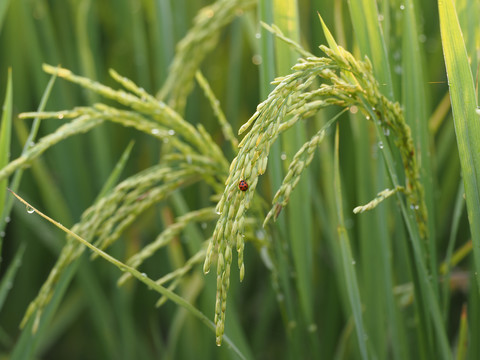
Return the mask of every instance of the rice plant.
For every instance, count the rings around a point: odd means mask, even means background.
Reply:
[[[478,115],[474,75],[477,67],[474,12],[479,3],[438,2],[439,14],[423,13],[432,3],[321,2],[227,0],[189,2],[181,1],[28,2],[21,0],[0,7],[0,58],[3,107],[0,128],[0,274],[0,354],[11,359],[50,358],[175,359],[210,358],[463,359],[478,359],[478,278],[480,249],[478,235]],[[25,42],[12,41],[20,23]],[[440,33],[431,23],[440,21]]]

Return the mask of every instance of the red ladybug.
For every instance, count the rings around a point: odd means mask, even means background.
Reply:
[[[238,185],[238,188],[242,191],[246,191],[248,189],[248,185],[246,181],[245,180],[241,180]]]

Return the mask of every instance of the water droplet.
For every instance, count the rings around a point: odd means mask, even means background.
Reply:
[[[258,39],[262,38],[261,37],[261,33],[259,32],[255,34],[255,37]]]
[[[216,211],[217,216],[218,215],[221,215],[223,213],[220,211]]]
[[[11,219],[8,215],[5,219],[5,222],[8,223],[12,220]]]
[[[158,134],[159,134],[160,130],[159,132],[159,129],[153,129],[152,128],[151,133],[155,135]]]
[[[27,213],[31,214],[35,212],[35,210],[31,207],[27,205],[26,208]]]
[[[192,159],[191,155],[187,155],[186,158],[187,163],[190,164],[192,163]]]
[[[382,141],[381,140],[378,144],[378,147],[381,149],[385,148],[384,147],[384,145]]]
[[[400,5],[400,10],[404,10],[405,9],[405,5],[403,4]]]
[[[262,230],[260,229],[256,231],[256,236],[258,240],[263,240],[265,237],[265,232]]]
[[[2,231],[0,233],[0,238],[4,238],[5,237],[5,233],[6,232]]]
[[[378,17],[378,21],[380,22],[384,20],[384,16],[381,14],[379,14]]]
[[[287,156],[285,152],[282,152],[281,155],[281,160],[284,160],[282,161],[286,160]]]
[[[256,54],[252,56],[252,62],[254,65],[258,65],[262,64],[263,60],[261,55],[257,54]]]
[[[147,277],[147,274],[145,273],[141,273],[142,278],[143,277]]]
[[[175,135],[175,131],[173,129],[169,129],[171,130],[168,130],[168,134],[172,136]]]
[[[352,265],[356,265],[356,261],[354,260],[352,260]]]
[[[368,115],[366,115],[366,120],[370,120],[370,116]]]
[[[164,138],[163,141],[163,143],[167,144],[168,142],[169,144],[169,139],[168,138]]]
[[[58,119],[63,119],[64,118],[64,114],[59,114],[58,117]]]
[[[390,129],[388,128],[384,128],[384,134],[385,136],[389,136],[390,134]]]

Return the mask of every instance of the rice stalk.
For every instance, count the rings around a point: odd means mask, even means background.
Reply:
[[[194,20],[194,23],[186,36],[177,44],[175,56],[170,66],[168,76],[163,86],[157,95],[157,98],[164,101],[180,113],[183,113],[187,97],[193,87],[193,80],[200,64],[207,54],[214,49],[218,42],[219,32],[224,26],[228,24],[237,16],[256,4],[255,0],[219,0],[214,3],[200,10]]]
[[[321,45],[322,51],[328,56],[323,58],[313,57],[301,58],[297,64],[293,66],[291,74],[278,78],[272,83],[276,86],[265,101],[258,105],[256,112],[239,130],[240,134],[251,128],[239,145],[240,149],[236,158],[232,161],[224,192],[216,208],[220,216],[211,241],[208,247],[203,272],[208,273],[212,263],[213,256],[217,254],[217,293],[215,309],[215,323],[217,327],[217,344],[221,344],[224,328],[227,293],[229,287],[233,248],[237,250],[241,281],[246,273],[243,262],[245,213],[249,209],[259,178],[266,170],[270,148],[281,132],[292,126],[300,120],[311,116],[320,109],[333,105],[360,110],[368,120],[373,112],[380,126],[393,137],[401,155],[406,178],[405,193],[409,204],[416,217],[422,238],[427,238],[426,222],[427,218],[422,186],[419,180],[419,170],[416,162],[415,151],[409,127],[405,122],[400,105],[389,101],[380,91],[369,61],[358,61],[350,53],[339,46],[334,50]],[[284,181],[278,196],[274,200],[274,206],[267,217],[266,222],[272,215],[277,216],[292,190],[298,182],[299,176],[293,176],[295,171],[300,174],[311,159],[315,147],[321,139],[321,132],[298,152],[291,170]],[[248,191],[241,191],[237,186],[242,179],[249,184]],[[320,86],[312,89],[312,85],[319,80],[323,81]],[[308,148],[306,161],[299,161]],[[282,202],[277,202],[282,195]]]
[[[226,179],[223,194],[216,208],[219,218],[205,255],[204,272],[208,272],[215,257],[217,268],[217,290],[215,310],[216,340],[220,346],[224,330],[227,295],[230,283],[230,272],[234,248],[238,255],[237,263],[240,270],[240,281],[246,275],[243,261],[246,226],[246,212],[251,206],[254,192],[260,176],[265,173],[271,146],[281,133],[324,108],[334,105],[348,109],[357,108],[369,120],[372,113],[383,129],[393,137],[402,157],[406,178],[404,192],[417,220],[422,237],[426,238],[426,212],[412,138],[399,104],[390,102],[380,91],[369,61],[358,61],[347,51],[340,47],[334,50],[321,46],[327,57],[310,56],[309,52],[298,50],[301,54],[308,55],[293,66],[291,74],[273,80],[276,87],[258,107],[255,113],[239,130],[240,134],[251,128],[239,145],[239,151],[228,172],[225,156],[202,125],[193,126],[171,107],[153,97],[127,79],[112,71],[111,76],[128,91],[116,90],[73,73],[68,70],[44,65],[44,71],[66,79],[129,108],[124,110],[102,104],[51,113],[26,113],[22,117],[37,117],[74,118],[74,120],[43,139],[27,153],[0,171],[0,177],[7,176],[36,157],[53,144],[77,132],[89,130],[105,120],[132,127],[168,142],[174,151],[167,154],[161,166],[153,167],[119,184],[112,193],[102,198],[83,214],[81,222],[74,227],[74,231],[101,249],[108,248],[145,209],[167,198],[172,191],[202,179],[221,193],[219,179]],[[272,216],[276,216],[287,203],[304,170],[312,161],[314,152],[324,135],[324,130],[334,122],[335,118],[299,149],[274,200],[274,205],[265,222]],[[23,324],[35,312],[39,315],[51,296],[58,274],[82,252],[83,248],[69,244],[65,248],[39,294],[27,311]],[[160,248],[171,235],[165,235],[135,260],[143,261],[143,257]],[[174,224],[164,234],[171,234],[182,228],[184,224]],[[248,183],[248,190],[242,192],[237,186],[242,179]]]
[[[85,211],[80,222],[72,227],[72,231],[101,249],[105,249],[120,237],[126,228],[145,210],[170,196],[172,191],[199,179],[194,171],[182,169],[173,170],[172,168],[159,165],[148,169],[129,178],[117,185],[114,190],[91,207]],[[37,325],[43,310],[50,300],[59,277],[66,268],[70,264],[84,252],[85,247],[70,239],[63,248],[55,265],[52,269],[47,279],[42,286],[37,296],[30,304],[21,323],[22,328],[26,323],[34,313]]]
[[[118,240],[125,230],[129,226],[148,208],[168,198],[175,190],[203,180],[219,192],[220,186],[219,179],[224,180],[228,164],[220,149],[201,125],[195,127],[185,121],[181,116],[168,106],[148,94],[129,80],[112,71],[111,76],[129,91],[116,90],[72,73],[66,69],[52,67],[45,65],[44,69],[128,107],[127,111],[99,103],[89,107],[79,107],[67,111],[28,113],[21,114],[22,118],[41,118],[74,119],[62,126],[53,133],[44,137],[24,154],[0,171],[0,177],[6,177],[20,167],[25,166],[53,145],[66,138],[77,133],[88,131],[104,121],[110,121],[127,127],[131,127],[157,138],[170,145],[170,151],[163,158],[162,164],[147,169],[125,180],[85,211],[79,223],[73,226],[72,230],[100,249],[105,249]],[[81,255],[85,249],[82,245],[68,241],[36,298],[29,306],[22,322],[22,327],[34,313],[37,325],[43,310],[50,300],[59,277],[66,267]],[[204,219],[212,219],[217,216],[213,210],[209,208],[180,217],[179,222],[171,225],[159,239],[130,261],[139,265],[175,235],[190,223]]]
[[[161,248],[169,244],[173,238],[180,234],[187,226],[193,222],[209,221],[218,217],[213,208],[206,208],[201,210],[193,211],[181,216],[171,225],[164,230],[154,241],[150,243],[141,250],[129,258],[126,262],[130,267],[138,268],[144,261],[150,257]],[[120,285],[126,282],[131,276],[130,274],[126,273],[119,279],[118,284]]]

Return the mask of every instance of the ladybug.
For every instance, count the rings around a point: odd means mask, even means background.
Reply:
[[[241,180],[238,185],[238,188],[242,191],[246,191],[248,189],[248,185],[246,181],[245,180]]]

